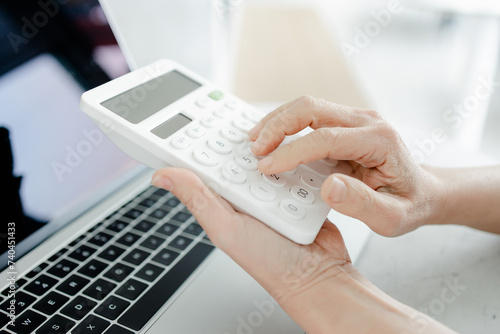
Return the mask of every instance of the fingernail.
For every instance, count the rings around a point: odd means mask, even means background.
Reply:
[[[268,169],[271,165],[272,164],[274,159],[273,156],[269,156],[265,158],[258,163],[259,167],[260,168],[264,169]]]
[[[249,133],[247,133],[249,137],[254,137],[257,132],[257,126],[254,127],[247,132]]]
[[[161,188],[170,191],[173,189],[173,184],[170,178],[160,175],[155,175],[152,180],[150,184],[156,187]]]
[[[260,139],[257,140],[252,144],[252,148],[251,149],[253,153],[259,152],[262,147],[262,145]]]
[[[347,193],[347,189],[346,185],[343,181],[336,177],[333,177],[331,181],[329,192],[329,196],[332,201],[336,203],[340,203],[344,201],[346,198]]]

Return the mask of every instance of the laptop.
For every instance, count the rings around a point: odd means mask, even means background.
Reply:
[[[4,231],[0,231],[1,267],[0,281],[7,283],[0,291],[0,333],[94,333],[304,333],[275,302],[266,291],[227,256],[213,246],[188,210],[169,192],[149,186],[153,171],[137,163],[114,146],[106,137],[78,108],[80,96],[84,91],[127,71],[121,52],[114,42],[109,30],[96,13],[97,1],[81,1],[74,5],[60,6],[56,15],[29,38],[23,35],[23,25],[43,9],[36,2],[30,7],[22,2],[0,5],[0,28],[8,40],[2,40],[0,72],[0,167],[3,188],[2,207]],[[364,241],[351,242],[353,256],[357,257]],[[349,245],[349,236],[363,234],[356,232],[345,235]],[[354,227],[346,220],[346,226]]]

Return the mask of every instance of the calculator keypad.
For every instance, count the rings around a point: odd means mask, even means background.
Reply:
[[[264,208],[268,211],[275,211],[274,215],[281,215],[281,219],[285,224],[294,224],[298,226],[309,223],[308,218],[321,216],[316,211],[320,210],[325,216],[315,220],[314,224],[318,227],[318,220],[324,219],[329,209],[321,200],[320,189],[324,178],[332,172],[332,164],[322,161],[310,163],[279,174],[266,175],[257,170],[258,161],[264,157],[256,156],[251,151],[253,143],[248,139],[246,133],[265,115],[258,110],[247,107],[241,103],[234,100],[228,100],[208,101],[202,97],[193,104],[193,108],[204,108],[206,113],[203,118],[176,134],[170,141],[170,145],[179,152],[178,156],[189,164],[193,163],[212,168],[205,173],[216,182],[218,189],[230,189],[232,194],[240,196],[244,202],[254,202],[253,206],[259,205],[259,209]],[[282,146],[299,137],[297,136],[287,136]],[[240,203],[241,208],[245,205]]]

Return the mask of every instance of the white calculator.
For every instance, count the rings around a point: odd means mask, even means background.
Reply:
[[[281,174],[264,175],[257,170],[258,158],[250,152],[251,143],[246,133],[265,115],[261,111],[217,87],[189,70],[169,60],[162,60],[127,74],[82,94],[80,106],[115,144],[127,154],[153,169],[158,169],[169,166],[181,167],[194,171],[199,177],[237,209],[260,220],[279,233],[299,244],[309,244],[313,242],[330,210],[320,195],[320,188],[326,176],[331,173],[333,166],[325,161],[318,161]]]

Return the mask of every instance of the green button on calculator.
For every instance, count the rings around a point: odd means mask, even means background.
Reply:
[[[224,98],[224,93],[218,90],[215,90],[208,94],[208,96],[212,99],[216,101],[218,101]]]

